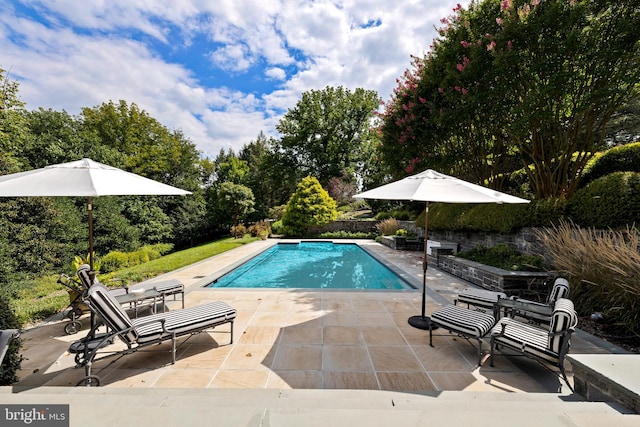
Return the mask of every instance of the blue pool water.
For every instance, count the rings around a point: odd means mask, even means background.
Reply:
[[[284,243],[277,244],[208,285],[209,287],[250,288],[302,288],[325,289],[414,289],[410,285],[356,244],[324,242],[302,242],[294,244]]]

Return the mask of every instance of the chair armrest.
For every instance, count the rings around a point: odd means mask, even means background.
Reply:
[[[501,329],[499,332],[492,329],[491,334],[492,337],[495,337],[504,336],[507,324],[503,322],[501,324],[500,322]]]
[[[561,335],[572,334],[575,332],[575,328],[574,327],[570,327],[568,328],[560,331],[554,332],[548,332],[548,336],[551,337]]]

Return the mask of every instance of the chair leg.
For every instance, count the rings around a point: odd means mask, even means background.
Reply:
[[[430,347],[433,347],[432,340],[432,322],[433,321],[429,322],[429,343]]]
[[[233,344],[233,337],[234,325],[234,321],[231,321],[230,324],[230,344]]]
[[[559,364],[559,369],[560,367],[561,374],[565,382],[573,394],[575,392],[573,388],[570,384],[565,370],[563,360],[561,360]]]
[[[177,341],[176,338],[175,334],[171,334],[173,335],[171,341],[172,339],[172,364],[175,364],[176,360],[176,346],[177,348],[176,341]]]
[[[490,342],[490,366],[493,367],[494,367],[494,359],[495,343],[494,338],[492,335]]]

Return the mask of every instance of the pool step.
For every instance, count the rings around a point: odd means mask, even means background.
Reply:
[[[112,426],[120,423],[161,426],[169,425],[262,426],[346,426],[419,425],[448,426],[471,425],[512,426],[590,426],[613,425],[620,427],[640,425],[640,416],[605,403],[580,401],[574,395],[477,392],[438,392],[423,394],[361,390],[356,390],[190,389],[68,388],[42,387],[15,393],[14,389],[3,387],[0,391],[0,403],[5,404],[70,404],[71,425]]]

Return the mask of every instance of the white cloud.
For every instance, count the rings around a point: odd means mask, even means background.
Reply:
[[[265,70],[265,74],[269,79],[276,80],[284,80],[286,77],[286,72],[284,69],[277,67],[273,67]]]
[[[408,0],[390,3],[386,0],[305,1],[293,0],[121,0],[99,1],[51,0],[8,0],[13,4],[21,2],[48,16],[44,25],[7,7],[0,10],[0,68],[8,70],[20,81],[20,95],[30,109],[41,107],[78,113],[80,108],[120,99],[136,103],[169,128],[181,129],[206,155],[213,156],[223,147],[238,150],[261,132],[275,136],[274,126],[283,112],[295,106],[302,92],[331,85],[376,90],[383,99],[388,99],[399,77],[410,64],[410,55],[424,54],[435,35],[434,26],[456,6],[456,0]],[[210,69],[227,70],[233,77],[243,76],[244,89],[237,89],[224,81],[206,87],[207,79],[170,56],[163,58],[162,44],[169,53],[189,48],[197,37],[210,41],[208,49],[194,54],[211,60]],[[259,86],[251,90],[251,81]]]

